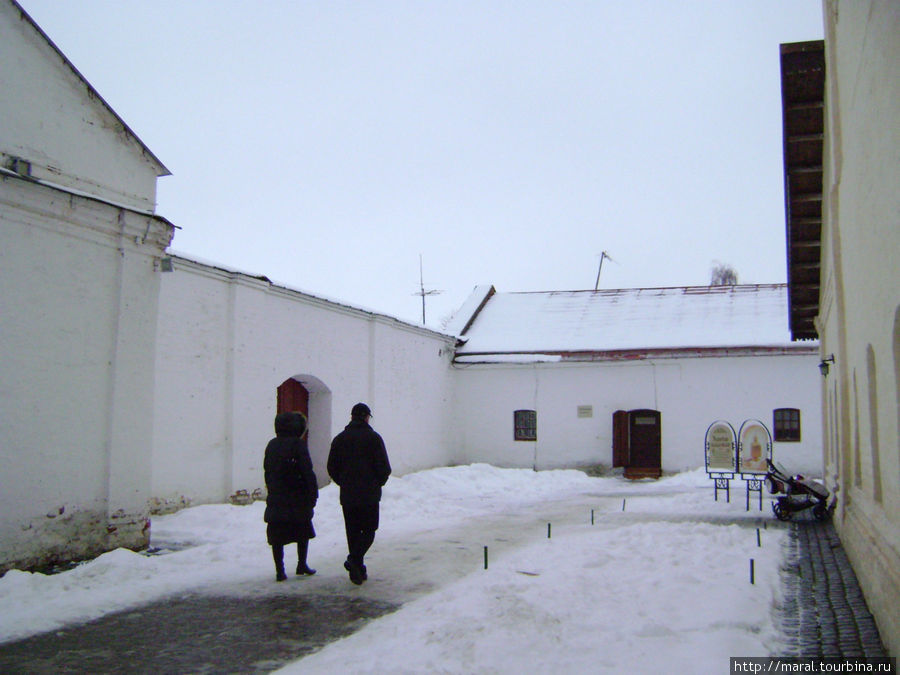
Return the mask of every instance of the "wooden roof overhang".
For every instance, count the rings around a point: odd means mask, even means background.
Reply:
[[[814,321],[819,309],[823,176],[824,109],[825,68],[824,40],[780,45],[783,128],[783,140],[789,323],[792,340],[814,339],[818,337]]]

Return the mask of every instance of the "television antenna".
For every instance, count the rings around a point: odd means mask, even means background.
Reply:
[[[423,271],[422,254],[420,254],[420,290],[412,295],[421,296],[422,302],[422,324],[425,325],[426,321],[426,304],[425,300],[426,296],[441,294],[444,291],[438,290],[426,290],[424,286],[423,275]]]
[[[597,275],[595,283],[595,291],[599,289],[599,284],[600,276],[604,259],[607,259],[615,263],[616,261],[612,259],[609,255],[607,251],[601,251],[600,258]]]

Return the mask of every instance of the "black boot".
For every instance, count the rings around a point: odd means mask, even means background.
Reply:
[[[309,567],[307,563],[308,540],[297,543],[298,561],[296,572],[297,575],[314,575],[317,571],[314,569]]]
[[[273,545],[272,548],[273,558],[276,570],[276,581],[280,582],[286,580],[287,577],[285,572],[283,558],[284,550],[282,545]]]
[[[359,564],[349,557],[344,561],[344,568],[348,571],[351,582],[356,585],[360,585],[368,578],[365,576],[364,567]]]

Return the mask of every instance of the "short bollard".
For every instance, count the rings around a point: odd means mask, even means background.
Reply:
[[[594,525],[594,509],[591,509],[591,525]]]
[[[625,511],[626,503],[626,499],[623,499],[622,508],[623,513]]]
[[[547,525],[547,537],[548,539],[551,538],[551,525],[549,522]]]
[[[754,559],[750,559],[750,581],[751,585],[755,585],[755,576],[754,563]]]
[[[488,547],[484,545],[484,569],[487,570],[488,568]]]
[[[757,544],[758,547],[761,547],[760,528],[756,528],[756,532]]]

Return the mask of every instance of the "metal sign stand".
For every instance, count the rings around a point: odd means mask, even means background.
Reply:
[[[715,489],[714,490],[715,501],[718,501],[718,493],[720,489],[724,490],[726,495],[726,502],[730,502],[730,481],[734,478],[734,474],[710,474],[710,478],[714,480]]]
[[[749,511],[750,498],[751,492],[757,492],[759,495],[759,510],[762,510],[762,491],[763,479],[759,478],[755,473],[748,476],[742,475],[742,479],[745,480],[747,489],[746,494],[746,510]]]

